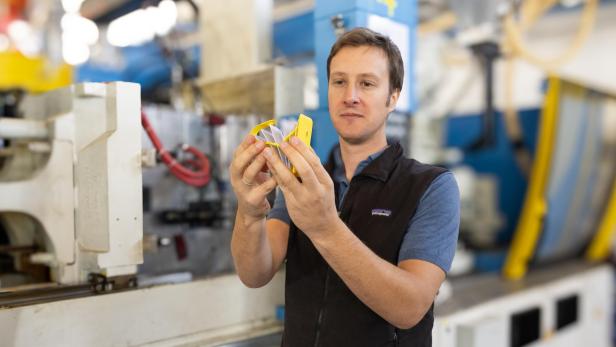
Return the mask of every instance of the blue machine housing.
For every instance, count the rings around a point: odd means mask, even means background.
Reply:
[[[277,58],[282,57],[293,64],[298,62],[298,64],[312,62],[314,59],[315,44],[314,21],[314,10],[309,11],[278,21],[273,24],[273,57]]]

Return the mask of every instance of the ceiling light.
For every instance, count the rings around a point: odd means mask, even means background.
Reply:
[[[31,57],[37,56],[42,47],[41,38],[37,36],[28,22],[21,20],[14,20],[8,25],[7,31],[10,38],[20,52],[26,56]]]
[[[68,64],[73,65],[79,65],[85,63],[89,59],[90,55],[90,50],[87,44],[81,43],[76,41],[70,37],[63,35],[62,42],[62,52],[63,58]]]
[[[0,52],[8,50],[10,46],[10,42],[9,38],[5,35],[1,33],[0,34]]]
[[[22,20],[14,20],[8,25],[7,31],[12,40],[16,42],[18,41],[27,39],[28,37],[32,35],[32,29],[30,25],[26,22]]]
[[[62,18],[61,25],[64,33],[70,36],[84,44],[93,45],[98,41],[99,33],[97,25],[92,21],[77,14],[66,13]]]
[[[115,46],[123,47],[142,44],[153,39],[156,35],[163,36],[169,33],[171,29],[175,26],[177,19],[177,8],[174,2],[170,0],[162,0],[157,7],[151,6],[144,9],[140,9],[113,20],[109,25],[107,32],[107,39],[109,43]]]
[[[157,16],[159,20],[156,24],[155,28],[158,35],[163,36],[167,34],[175,26],[177,19],[178,13],[176,5],[174,1],[168,0],[164,0],[159,3],[157,10]]]
[[[62,0],[62,5],[66,13],[78,13],[84,0]]]

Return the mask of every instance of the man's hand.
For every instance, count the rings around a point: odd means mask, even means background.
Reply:
[[[229,168],[231,184],[238,200],[238,211],[243,214],[243,221],[246,226],[263,220],[270,208],[269,203],[265,197],[276,187],[276,181],[266,173],[261,172],[266,163],[262,153],[266,145],[261,141],[257,141],[254,136],[248,135],[235,151],[234,156]]]
[[[314,152],[296,137],[292,137],[290,143],[281,143],[281,149],[301,176],[301,181],[297,179],[270,148],[264,151],[268,166],[272,175],[284,193],[287,209],[293,222],[311,239],[326,236],[327,231],[331,229],[332,224],[339,220],[336,209],[333,182]]]

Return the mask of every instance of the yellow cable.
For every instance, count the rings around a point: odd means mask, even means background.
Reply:
[[[567,62],[577,54],[589,36],[595,23],[598,4],[598,0],[587,0],[586,4],[582,12],[579,28],[574,38],[571,43],[563,52],[556,56],[551,58],[540,57],[532,53],[523,40],[523,26],[525,30],[534,21],[538,18],[539,14],[547,11],[549,3],[553,0],[526,1],[527,6],[523,13],[524,18],[523,25],[515,22],[512,13],[507,14],[504,19],[505,41],[511,48],[514,54],[550,72],[555,70],[563,64]]]
[[[529,29],[539,18],[553,7],[558,4],[558,0],[532,0],[523,2],[522,6],[520,10],[520,19],[521,31],[525,31]]]
[[[571,45],[558,56],[548,59],[532,54],[523,41],[522,36],[542,15],[558,3],[558,0],[532,0],[524,2],[520,12],[520,22],[516,24],[511,13],[506,16],[504,21],[505,37],[503,44],[503,53],[507,58],[505,62],[505,108],[504,112],[505,128],[510,139],[517,140],[522,138],[522,132],[519,118],[514,101],[514,64],[515,58],[519,57],[537,65],[547,71],[551,72],[574,57],[579,51],[590,34],[596,18],[597,0],[588,0],[583,11],[579,29]],[[524,175],[528,177],[531,165],[531,154],[526,150],[517,150],[514,154],[518,166]]]
[[[523,208],[513,238],[503,271],[506,279],[515,280],[522,278],[527,270],[527,265],[532,256],[541,233],[543,220],[547,212],[547,205],[545,194],[556,136],[556,126],[558,118],[560,87],[561,81],[553,76],[550,80],[548,92],[545,100],[538,137],[539,141],[533,166],[529,186],[527,190]]]
[[[614,180],[611,196],[599,228],[586,252],[586,259],[593,261],[603,261],[609,254],[612,244],[613,237],[616,232],[616,180]]]
[[[456,15],[452,11],[448,11],[430,20],[425,22],[418,25],[417,31],[419,36],[425,36],[429,34],[441,32],[448,30],[454,27],[457,21]]]

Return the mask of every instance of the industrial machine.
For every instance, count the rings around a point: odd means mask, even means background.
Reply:
[[[452,12],[440,18],[457,18],[457,25],[447,20],[423,24],[427,32],[437,27],[455,29],[454,40],[425,35],[423,56],[432,60],[427,63],[439,76],[428,80],[434,84],[424,95],[413,132],[415,153],[428,161],[446,163],[457,176],[462,198],[461,240],[465,245],[455,258],[468,266],[452,273],[435,304],[434,344],[438,346],[546,346],[611,345],[614,282],[612,265],[596,263],[609,257],[615,225],[616,171],[614,159],[614,88],[592,79],[596,73],[584,69],[583,56],[600,45],[600,35],[589,36],[589,27],[593,22],[605,25],[606,18],[598,13],[592,19],[597,3],[586,2],[578,25],[565,32],[575,37],[569,48],[538,49],[540,43],[558,39],[549,35],[535,40],[532,53],[522,35],[549,7],[527,0],[516,8],[509,2],[484,2],[481,11],[468,2],[451,2]],[[491,68],[484,57],[475,63],[476,44],[499,42],[502,56]],[[579,13],[554,16],[577,24]],[[434,63],[434,48],[448,52],[439,63]],[[491,84],[502,87],[502,96],[484,88]],[[478,132],[483,139],[493,138],[481,148],[476,147]],[[431,141],[428,134],[435,134],[439,142]],[[485,83],[476,83],[482,74]]]
[[[3,287],[49,281],[64,284],[78,284],[102,275],[106,286],[119,281],[119,277],[134,276],[142,259],[141,151],[139,113],[139,86],[123,83],[107,84],[84,84],[59,90],[40,96],[27,96],[21,103],[24,118],[1,118],[0,137],[11,142],[3,150],[0,190],[0,214],[3,236],[9,242],[2,247],[12,256],[15,273],[9,272],[9,277],[4,280]],[[112,282],[107,282],[107,278],[117,278]]]
[[[231,271],[230,255],[219,257],[219,269],[211,261],[199,267],[199,257],[193,255],[190,262],[173,261],[179,254],[146,250],[146,265],[142,265],[148,238],[155,238],[162,249],[165,230],[151,231],[152,225],[175,226],[177,218],[189,218],[182,223],[213,226],[210,213],[206,217],[179,212],[180,204],[172,211],[160,209],[168,201],[184,202],[194,198],[171,195],[165,201],[165,171],[142,172],[142,166],[152,165],[151,151],[142,149],[142,114],[138,84],[120,83],[85,83],[35,96],[26,96],[19,107],[22,117],[0,118],[0,136],[3,140],[0,220],[2,227],[2,271],[0,279],[0,332],[3,345],[80,345],[151,344],[174,345],[194,341],[214,345],[244,337],[278,331],[275,308],[282,303],[282,276],[277,276],[268,287],[256,291],[245,288]],[[210,245],[210,251],[202,250],[208,259],[228,248],[203,241],[207,238],[193,238],[195,246]],[[151,192],[143,194],[142,181],[147,186],[153,180],[162,186],[151,186]],[[229,236],[230,226],[221,225],[227,233],[208,234],[210,242],[218,235]],[[154,120],[165,113],[145,107]],[[192,281],[193,276],[214,275],[222,273],[226,275]],[[150,199],[150,210],[142,208],[143,195]],[[39,334],[31,334],[36,326],[45,327]],[[193,226],[192,234],[207,234]],[[105,324],[95,323],[103,315]]]
[[[258,290],[245,288],[234,274],[229,245],[236,202],[228,183],[227,168],[237,143],[256,125],[274,117],[282,128],[303,111],[314,119],[312,146],[323,160],[337,138],[328,118],[325,60],[336,37],[354,26],[365,26],[390,35],[402,50],[406,69],[405,86],[398,109],[388,117],[387,136],[399,140],[413,158],[449,167],[456,176],[462,195],[462,225],[460,246],[451,271],[435,302],[434,346],[549,346],[610,345],[613,309],[613,270],[606,260],[616,228],[616,119],[613,90],[576,78],[576,69],[550,77],[542,71],[522,74],[533,103],[503,103],[492,89],[502,83],[501,60],[529,58],[515,34],[536,21],[540,12],[535,1],[516,9],[503,2],[483,1],[481,15],[474,15],[477,5],[462,1],[249,1],[201,0],[199,12],[201,56],[199,80],[183,80],[174,69],[169,104],[142,102],[138,85],[129,83],[83,83],[37,95],[11,90],[0,98],[0,345],[136,345],[169,346],[183,345],[230,346],[243,340],[245,346],[278,345],[282,328],[284,274],[277,274],[269,285]],[[501,22],[507,18],[507,44],[500,45]],[[531,107],[531,116],[509,112]],[[596,3],[588,0],[585,17]],[[506,110],[506,133],[500,110]],[[539,86],[548,81],[547,92]]]
[[[193,103],[183,108],[141,102],[139,85],[127,83],[84,83],[40,95],[26,94],[23,100],[11,104],[11,113],[3,112],[0,122],[1,151],[0,216],[2,227],[0,234],[0,318],[2,345],[141,345],[145,344],[174,345],[193,342],[202,345],[219,345],[266,334],[276,334],[282,329],[276,310],[283,302],[283,275],[277,275],[267,287],[257,290],[247,289],[234,274],[229,245],[236,201],[228,183],[227,169],[234,150],[245,135],[257,124],[274,115],[299,113],[303,104],[302,78],[288,68],[251,63],[242,70],[234,66],[224,75],[202,80],[203,94],[188,97],[202,97],[203,104]],[[259,106],[246,101],[255,90],[251,83],[260,82]],[[94,311],[106,324],[94,324],[84,316]],[[243,21],[244,31],[232,29],[240,35],[262,23]],[[31,334],[33,326],[46,326],[39,334]],[[224,60],[229,52],[221,51],[220,55]],[[245,11],[234,11],[238,15],[246,15]]]
[[[614,124],[616,97],[556,78],[551,78],[542,115],[539,142],[524,206],[503,270],[504,279],[496,275],[482,274],[464,276],[451,279],[448,296],[436,305],[435,343],[440,346],[488,346],[499,345],[522,346],[527,344],[553,346],[575,346],[587,343],[599,346],[611,346],[614,280],[612,266],[596,263],[607,257],[612,246],[611,238],[616,229],[616,160],[614,155],[616,128]],[[586,261],[580,260],[582,253]]]

